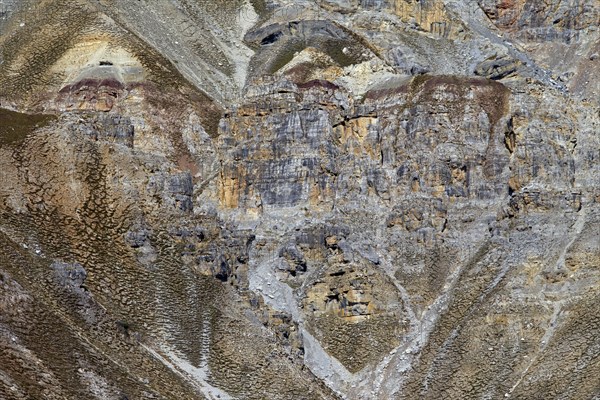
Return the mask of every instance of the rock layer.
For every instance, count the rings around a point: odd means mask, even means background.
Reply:
[[[533,398],[596,399],[600,382],[598,291],[600,275],[600,209],[598,67],[598,11],[595,2],[465,1],[227,1],[217,8],[214,2],[33,1],[0,3],[0,398],[149,399],[424,399]]]

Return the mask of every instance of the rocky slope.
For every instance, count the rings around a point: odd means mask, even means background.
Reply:
[[[592,399],[600,399],[600,78],[600,6],[593,0],[512,1],[420,0],[205,1],[3,0],[0,6],[0,399],[6,399]]]

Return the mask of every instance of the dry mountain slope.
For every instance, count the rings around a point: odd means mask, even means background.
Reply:
[[[381,0],[257,1],[2,0],[0,10],[0,399],[560,399],[598,399],[600,394],[600,196],[599,7],[594,0],[510,1]]]

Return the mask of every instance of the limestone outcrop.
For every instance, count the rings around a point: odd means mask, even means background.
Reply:
[[[596,399],[600,373],[600,291],[600,114],[597,4],[592,1],[348,1],[344,0],[300,1],[154,2],[68,0],[0,2],[0,399],[468,399],[491,398]]]

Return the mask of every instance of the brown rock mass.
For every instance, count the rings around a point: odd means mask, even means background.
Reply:
[[[600,395],[600,54],[599,5],[595,0],[394,0],[241,0],[215,1],[0,0],[0,399],[359,399],[550,399],[597,400]]]

